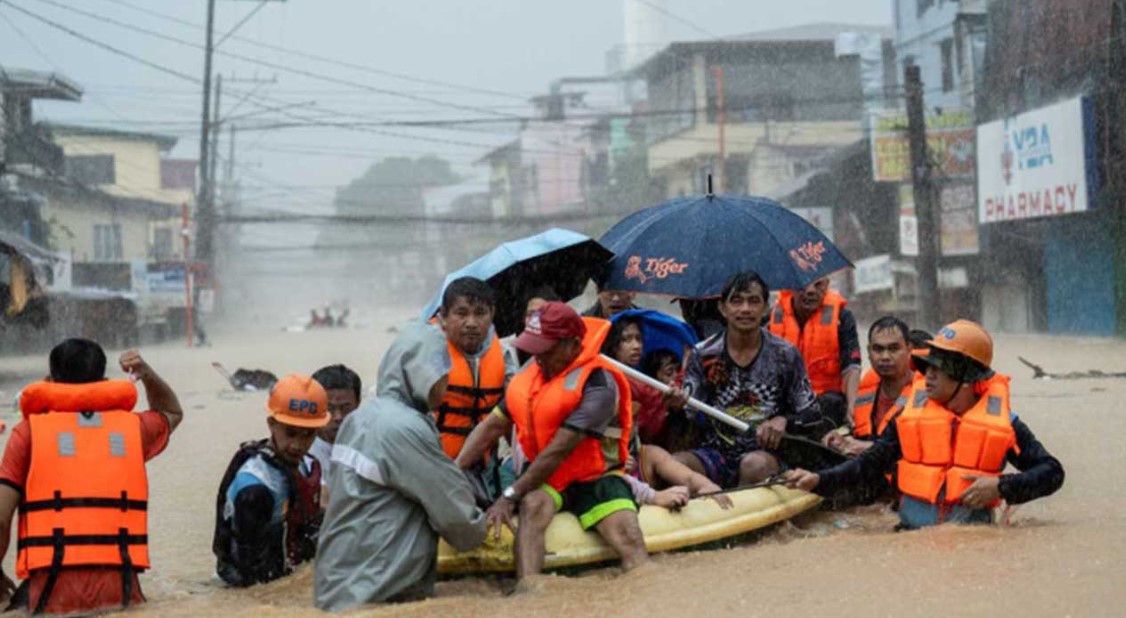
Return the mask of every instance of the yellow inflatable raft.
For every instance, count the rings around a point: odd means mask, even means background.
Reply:
[[[657,553],[681,549],[740,535],[789,519],[816,506],[822,500],[816,495],[779,486],[770,486],[734,491],[728,494],[735,506],[725,510],[710,498],[695,498],[680,511],[674,512],[655,506],[641,507],[639,519],[649,553]],[[615,559],[616,555],[595,532],[582,532],[577,518],[569,513],[558,513],[548,529],[545,540],[546,549],[545,569],[554,569],[592,564]],[[506,528],[500,540],[495,541],[491,530],[485,545],[468,552],[458,552],[444,542],[439,544],[438,569],[440,574],[457,575],[480,573],[502,573],[514,571],[511,534]]]

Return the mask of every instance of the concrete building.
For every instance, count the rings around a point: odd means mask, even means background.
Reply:
[[[50,124],[49,128],[54,140],[64,151],[66,176],[72,183],[71,191],[61,191],[44,209],[45,217],[53,218],[59,227],[58,249],[70,253],[78,262],[126,262],[155,259],[183,259],[180,237],[180,205],[191,202],[192,192],[179,174],[170,173],[171,162],[163,157],[176,144],[177,138],[156,134],[58,124]]]
[[[899,65],[896,74],[901,80],[905,66],[919,65],[928,107],[973,109],[975,89],[981,78],[986,44],[986,10],[990,0],[894,0],[895,56]]]
[[[707,188],[707,177],[712,174],[724,192],[770,195],[805,174],[820,157],[862,138],[865,102],[859,60],[855,55],[836,55],[836,40],[842,33],[859,32],[885,38],[889,33],[885,28],[842,24],[814,24],[806,26],[757,33],[721,40],[673,43],[642,64],[632,72],[647,82],[649,112],[646,121],[649,173],[664,184],[665,197],[704,193]],[[724,161],[720,170],[719,105],[722,78]]]
[[[1043,331],[1063,334],[1126,335],[1126,211],[1122,197],[1126,188],[1126,121],[1121,94],[1126,86],[1126,65],[1122,62],[1125,31],[1121,3],[1110,0],[994,0],[989,7],[989,26],[984,78],[977,99],[977,195],[982,241],[982,319],[987,327],[1010,331]]]

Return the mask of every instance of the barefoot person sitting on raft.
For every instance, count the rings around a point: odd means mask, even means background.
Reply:
[[[1055,493],[1065,480],[1063,468],[1010,409],[1009,377],[992,371],[993,341],[981,325],[961,319],[942,328],[928,344],[929,354],[912,356],[913,367],[923,375],[916,378],[904,409],[872,445],[856,458],[819,473],[798,469],[787,472],[788,486],[830,497],[842,489],[896,470],[898,487],[902,495],[899,511],[902,528],[911,529],[948,522],[991,523],[994,509],[1003,499],[1012,506]],[[1002,475],[1007,461],[1021,472]]]
[[[627,458],[632,419],[629,386],[621,372],[600,357],[599,350],[611,327],[609,322],[595,318],[584,319],[563,302],[548,302],[527,318],[526,327],[515,343],[517,348],[534,356],[536,362],[526,365],[508,384],[504,402],[471,433],[456,462],[465,470],[472,466],[515,424],[517,439],[531,464],[488,510],[488,521],[499,539],[502,524],[514,528],[513,518],[518,508],[520,519],[516,528],[515,561],[519,580],[540,573],[544,562],[545,544],[544,535],[556,512],[564,508],[576,514],[583,529],[595,529],[621,558],[623,570],[631,570],[649,559],[637,518],[637,506],[631,490],[621,473]]]

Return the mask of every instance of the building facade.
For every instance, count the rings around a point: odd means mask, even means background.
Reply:
[[[868,31],[882,37],[887,34],[880,28],[834,24],[816,24],[804,27],[760,33],[718,41],[673,43],[634,71],[647,82],[649,100],[646,130],[649,172],[664,185],[666,197],[705,193],[709,174],[722,186],[715,188],[724,192],[773,195],[810,170],[815,160],[861,138],[865,104],[859,59],[855,56],[837,56],[836,38],[848,31]]]
[[[983,84],[977,96],[978,138],[978,203],[983,249],[983,318],[987,325],[1010,330],[1034,330],[1061,334],[1126,335],[1126,218],[1123,205],[1126,176],[1126,35],[1122,3],[1111,0],[1075,0],[1066,4],[1047,0],[995,0],[989,7],[989,35]]]

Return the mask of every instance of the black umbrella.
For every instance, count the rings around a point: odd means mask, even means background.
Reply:
[[[548,285],[564,300],[580,295],[590,279],[600,273],[613,254],[596,241],[582,234],[565,229],[553,228],[540,234],[504,243],[467,265],[447,275],[438,294],[423,310],[422,319],[427,320],[437,314],[446,285],[459,277],[470,276],[484,280],[492,286],[497,296],[497,305],[494,326],[498,335],[502,337],[519,332],[524,324],[525,304],[531,292]]]

